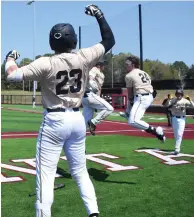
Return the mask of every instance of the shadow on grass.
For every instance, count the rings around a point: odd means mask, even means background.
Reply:
[[[108,178],[109,174],[106,173],[106,171],[100,170],[93,168],[92,168],[88,169],[88,171],[89,175],[93,177],[94,180],[102,182],[114,183],[119,184],[137,184],[134,182],[118,181],[105,180]]]
[[[137,184],[134,182],[118,181],[114,181],[106,180],[109,176],[110,175],[105,172],[107,171],[99,170],[94,168],[90,168],[89,167],[88,172],[91,177],[93,177],[93,179],[97,181],[110,183],[123,184]],[[63,169],[59,167],[57,167],[57,173],[61,175],[65,178],[72,178],[70,174]]]

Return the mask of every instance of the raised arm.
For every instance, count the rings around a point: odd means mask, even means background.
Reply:
[[[6,55],[6,57],[5,70],[7,74],[7,80],[12,81],[17,81],[19,82],[23,80],[29,80],[40,81],[44,72],[49,72],[50,68],[51,68],[50,64],[49,57],[42,57],[34,61],[28,65],[19,68],[16,63],[15,60],[19,58],[19,53],[15,50],[11,51]]]
[[[105,53],[107,52],[114,46],[115,42],[114,36],[112,31],[104,16],[103,12],[97,7],[99,6],[93,5],[89,5],[85,8],[85,12],[87,15],[94,16],[96,18],[100,28],[102,40],[100,43],[103,45],[105,49]]]
[[[187,97],[184,98],[187,100],[186,106],[189,107],[194,107],[194,103],[188,95]]]
[[[5,61],[5,70],[7,74],[7,78],[8,80],[21,81],[23,80],[23,75],[18,69],[18,67],[15,61],[20,57],[20,54],[15,50],[10,51],[6,56]]]

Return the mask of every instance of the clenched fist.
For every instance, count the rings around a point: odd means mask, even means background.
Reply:
[[[88,15],[96,17],[98,19],[99,19],[104,16],[103,15],[102,11],[97,7],[99,6],[93,5],[92,4],[85,7],[85,13]]]
[[[9,59],[9,57],[15,59],[13,60],[17,60],[20,56],[20,54],[15,50],[13,50],[9,52],[6,56],[6,61],[8,57]]]

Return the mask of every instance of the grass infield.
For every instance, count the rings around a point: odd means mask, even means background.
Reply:
[[[118,171],[114,172],[106,170],[106,166],[89,160],[87,162],[89,173],[96,190],[100,212],[100,216],[129,217],[194,217],[194,184],[193,180],[194,174],[194,157],[183,157],[176,160],[187,160],[192,163],[187,164],[170,166],[162,163],[162,160],[151,155],[141,152],[136,152],[135,150],[156,148],[170,151],[174,149],[174,139],[168,139],[164,145],[154,138],[148,138],[140,136],[134,136],[114,135],[109,135],[87,136],[86,143],[87,151],[87,155],[92,154],[104,153],[119,157],[116,159],[110,159],[103,157],[98,157],[109,162],[126,166],[135,166],[139,168],[135,170]],[[28,217],[35,216],[35,212],[34,207],[35,197],[28,197],[29,193],[35,192],[35,176],[21,172],[12,171],[2,168],[3,175],[7,177],[16,177],[20,176],[25,180],[20,182],[10,183],[2,183],[1,192],[2,193],[1,212],[1,217]],[[66,173],[65,177],[61,178],[56,178],[56,184],[64,183],[66,187],[55,191],[55,200],[52,209],[53,216],[58,217],[68,216],[73,217],[87,216],[84,206],[75,183],[72,179],[68,171],[68,166],[66,161],[60,160],[59,165]],[[16,163],[10,162],[10,160],[23,159],[30,159],[35,157],[35,150],[36,138],[16,138],[14,139],[2,139],[2,164],[13,165],[30,169],[34,169],[23,163]],[[37,132],[39,128],[42,118],[42,114],[29,113],[20,111],[2,110],[2,132]],[[194,155],[194,140],[183,139],[182,153]],[[165,116],[147,114],[145,118],[149,123],[155,121],[149,117],[156,118],[157,122],[166,121]],[[112,120],[120,120],[119,116],[114,115],[108,118]],[[33,110],[31,106],[27,107],[20,106],[17,108],[24,109]],[[38,112],[42,112],[42,108],[38,108],[34,109]],[[193,123],[192,117],[187,119]]]

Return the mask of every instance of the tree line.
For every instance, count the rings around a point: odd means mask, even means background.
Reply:
[[[158,60],[152,60],[146,59],[143,61],[144,71],[145,71],[151,76],[152,80],[165,80],[176,79],[180,80],[189,79],[194,79],[194,65],[193,63],[190,67],[182,61],[176,61],[173,63],[166,64]],[[112,53],[107,53],[105,56],[106,63],[105,66],[105,84],[108,83],[112,83],[112,75],[113,77],[113,82],[116,83],[125,83],[124,79],[126,74],[124,63],[126,57],[132,54],[128,53],[120,53],[116,55],[110,54]],[[1,66],[1,89],[3,90],[7,90],[22,89],[31,91],[33,86],[32,82],[28,82],[10,83],[6,80],[5,67],[4,62]],[[28,58],[23,58],[18,64],[19,68],[26,65],[34,61]],[[43,55],[42,56],[51,56],[54,54],[47,53]],[[42,55],[38,55],[34,58],[40,58],[41,56]],[[38,83],[38,90],[40,90],[40,87]]]

